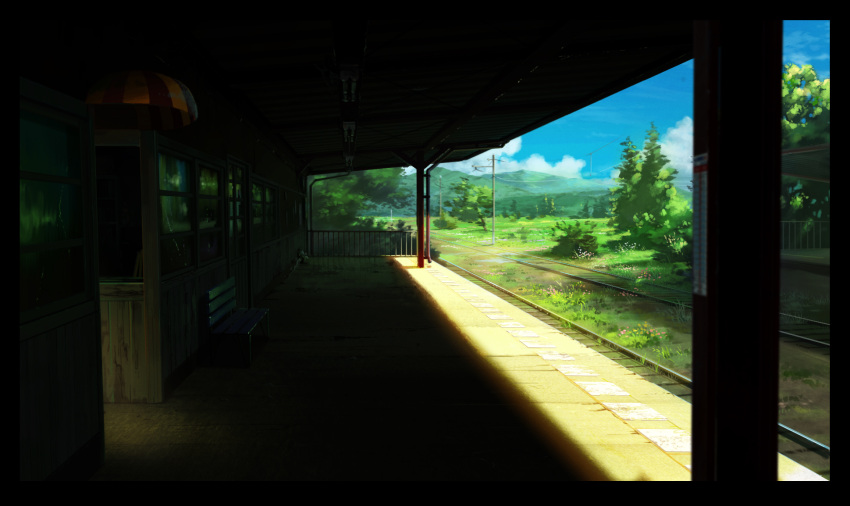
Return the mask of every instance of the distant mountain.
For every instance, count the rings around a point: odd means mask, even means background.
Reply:
[[[573,178],[567,178],[550,174],[525,170],[496,175],[497,190],[500,186],[512,186],[534,194],[590,193],[607,193],[612,183],[608,180]]]
[[[496,189],[497,195],[503,197],[520,197],[536,195],[567,193],[586,193],[603,194],[608,192],[609,185],[598,180],[589,180],[577,178],[566,178],[545,173],[525,170],[496,174]],[[469,179],[470,183],[477,186],[492,187],[492,174],[474,175],[468,175],[462,172],[438,167],[431,171],[431,192],[433,197],[437,195],[442,181],[444,199],[454,197],[450,189],[453,184],[460,182],[461,178],[465,177]],[[415,192],[415,178],[412,174],[403,178],[403,186],[408,187]]]
[[[609,180],[593,179],[569,178],[528,170],[496,174],[497,213],[514,200],[518,200],[521,211],[528,207],[529,213],[545,194],[556,201],[557,206],[571,213],[577,212],[580,206],[591,199],[609,195],[614,183]],[[461,178],[467,177],[472,185],[492,188],[492,174],[471,175],[458,171],[437,167],[431,171],[431,184],[430,188],[432,205],[437,207],[441,193],[444,206],[456,196],[451,189],[452,185],[460,182]],[[416,189],[416,179],[414,174],[403,176],[400,189],[415,195]],[[678,193],[690,202],[692,193],[684,187],[677,186]],[[380,207],[369,214],[382,215],[390,214],[389,208]],[[406,213],[410,215],[415,214],[415,206],[405,210],[397,209],[393,212],[398,215]]]

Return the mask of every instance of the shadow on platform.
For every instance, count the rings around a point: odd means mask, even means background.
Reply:
[[[198,367],[162,404],[105,404],[105,464],[91,480],[569,480],[575,477],[479,372],[457,344],[458,333],[424,297],[405,275],[389,258],[310,259],[256,306],[271,308],[271,336],[255,349],[255,360],[249,369]]]

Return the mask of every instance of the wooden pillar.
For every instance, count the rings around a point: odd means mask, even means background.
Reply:
[[[159,233],[158,208],[159,202],[158,190],[159,186],[156,134],[151,131],[142,131],[140,135],[140,154],[141,216],[143,235],[143,263],[144,321],[146,345],[145,350],[148,369],[148,403],[158,403],[163,401],[162,361],[160,315],[160,296]]]
[[[773,481],[777,480],[778,366],[779,213],[782,21],[696,21],[694,55],[694,193],[693,404],[692,474],[695,481]]]

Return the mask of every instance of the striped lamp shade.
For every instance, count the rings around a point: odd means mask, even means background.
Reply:
[[[107,129],[169,130],[183,127],[198,119],[197,106],[190,90],[180,81],[158,73],[143,71],[130,71],[108,75],[91,88],[85,102],[91,106],[94,128]]]

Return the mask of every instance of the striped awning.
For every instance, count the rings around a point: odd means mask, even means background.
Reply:
[[[159,73],[144,71],[127,71],[106,76],[91,88],[85,102],[91,106],[95,129],[106,129],[169,130],[186,126],[197,119],[197,106],[191,92],[184,84],[177,80]]]

